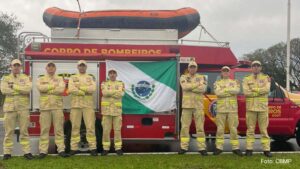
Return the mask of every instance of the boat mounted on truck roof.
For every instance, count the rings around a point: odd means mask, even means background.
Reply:
[[[197,10],[190,8],[184,8],[176,10],[114,10],[96,11],[80,12],[70,11],[64,10],[56,7],[52,7],[45,10],[43,17],[45,24],[51,28],[57,27],[70,28],[77,28],[80,24],[80,28],[103,28],[134,29],[174,29],[178,30],[178,37],[181,38],[188,34],[200,24],[200,16]]]

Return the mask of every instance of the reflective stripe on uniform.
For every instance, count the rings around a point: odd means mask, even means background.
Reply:
[[[48,99],[48,97],[46,96],[42,96],[39,98],[43,101],[49,100]]]
[[[41,145],[42,144],[45,144],[49,143],[49,140],[47,139],[45,140],[40,140]]]
[[[88,141],[96,141],[96,138],[93,136],[88,136],[86,137]]]
[[[111,104],[108,102],[103,102],[105,101],[101,102],[101,106],[109,106]]]
[[[204,143],[205,142],[205,138],[203,137],[199,137],[201,138],[197,138],[197,141],[200,143]]]
[[[71,140],[76,141],[80,141],[80,137],[79,136],[77,137],[71,137]]]
[[[29,145],[29,141],[25,140],[19,142],[21,143],[19,144],[24,145]]]
[[[122,103],[120,102],[116,102],[115,105],[119,107],[123,106],[122,105]]]
[[[269,100],[266,98],[258,98],[259,101],[263,102],[267,102]]]
[[[217,138],[216,141],[216,143],[220,144],[224,144],[224,139],[222,138]]]
[[[13,142],[7,142],[9,143],[4,143],[4,146],[7,147],[12,147],[13,146]]]
[[[56,139],[54,140],[58,143],[64,143],[64,139]]]
[[[268,138],[261,138],[261,143],[265,144],[270,143],[270,139]]]
[[[190,138],[186,137],[184,137],[180,138],[181,143],[182,142],[186,142],[185,143],[189,142]]]
[[[14,99],[10,97],[6,97],[5,100],[5,102],[13,102],[14,100]]]
[[[102,142],[103,146],[110,146],[110,142]]]
[[[122,142],[115,142],[115,146],[122,146]]]
[[[237,140],[230,140],[230,143],[233,145],[238,145],[239,143],[239,141]]]
[[[255,138],[246,138],[246,142],[249,143],[254,143],[255,142]]]

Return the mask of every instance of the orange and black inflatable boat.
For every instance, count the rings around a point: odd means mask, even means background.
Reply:
[[[43,15],[43,19],[47,26],[54,27],[77,28],[80,17],[81,19],[80,28],[108,28],[141,29],[177,29],[179,38],[183,37],[193,30],[200,22],[200,16],[197,10],[190,8],[184,8],[176,10],[116,10],[98,11],[94,11],[84,12],[80,14],[79,12],[63,10],[55,7],[50,8],[46,9]]]

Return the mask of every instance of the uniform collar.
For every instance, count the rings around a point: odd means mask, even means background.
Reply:
[[[47,73],[46,76],[50,78],[54,78],[56,75],[57,74],[52,75],[52,76]]]
[[[262,73],[260,73],[256,75],[257,77],[258,78],[262,76]],[[255,74],[253,73],[252,72],[252,77],[255,78]]]
[[[109,78],[108,82],[113,83],[117,82],[117,80],[113,81],[112,82]]]
[[[189,72],[187,75],[187,76],[192,78],[195,77],[196,77],[197,73],[196,73],[193,75],[192,76]]]
[[[11,73],[11,75],[10,73],[11,77],[16,78],[20,77],[20,74],[13,75],[15,74]]]
[[[84,74],[78,73],[79,76],[84,76],[88,73],[82,73]]]

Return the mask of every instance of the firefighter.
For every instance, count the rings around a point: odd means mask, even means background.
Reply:
[[[55,138],[55,142],[59,156],[64,157],[68,157],[69,155],[65,153],[64,135],[63,126],[64,122],[63,105],[62,95],[65,89],[65,85],[62,77],[60,77],[55,74],[56,70],[56,65],[52,62],[48,62],[46,66],[46,70],[47,74],[39,77],[37,81],[37,88],[40,93],[39,105],[40,111],[40,126],[41,130],[40,137],[39,148],[40,152],[39,157],[41,159],[46,157],[48,152],[49,142],[49,132],[52,122],[53,122]]]
[[[3,160],[7,160],[11,158],[11,153],[12,153],[14,138],[13,140],[13,135],[16,127],[16,123],[20,124],[19,125],[20,131],[20,143],[22,147],[24,154],[24,158],[30,160],[34,158],[30,151],[31,148],[30,143],[28,131],[29,123],[29,95],[32,88],[32,83],[30,77],[22,73],[21,72],[21,67],[22,65],[20,59],[14,59],[11,63],[10,68],[11,66],[11,74],[4,76],[1,83],[1,92],[6,96],[5,101],[3,106],[4,116],[4,123],[5,135],[3,145],[4,151]]]
[[[194,117],[196,127],[197,141],[199,153],[203,156],[207,156],[208,154],[206,150],[205,136],[204,129],[204,117],[205,119],[203,108],[203,95],[207,88],[207,84],[205,76],[198,74],[196,74],[197,70],[197,62],[191,61],[188,66],[188,73],[181,76],[180,78],[180,82],[182,89],[182,106],[181,125],[182,125],[180,134],[181,148],[178,154],[185,154],[188,149],[190,138],[189,131],[190,125],[192,121],[192,117]]]
[[[86,73],[87,67],[87,63],[83,60],[78,60],[77,66],[79,73],[71,76],[69,80],[69,92],[71,95],[71,108],[70,119],[72,124],[71,143],[71,148],[70,155],[74,155],[79,153],[78,146],[80,139],[80,129],[82,118],[82,116],[84,121],[86,128],[87,135],[86,133],[87,140],[89,144],[90,155],[94,156],[98,155],[96,147],[95,126],[95,115],[94,108],[93,95],[96,90],[96,84],[92,76]]]
[[[114,144],[117,155],[123,155],[122,146],[121,130],[122,124],[122,97],[124,94],[124,83],[121,81],[116,81],[117,73],[115,69],[110,69],[108,72],[109,80],[102,82],[101,87],[102,92],[101,109],[102,114],[103,140],[102,138],[103,149],[104,149],[102,153],[103,156],[107,155],[109,151],[111,143],[110,140],[110,133],[113,125],[114,137]]]
[[[261,137],[261,141],[265,157],[272,157],[270,150],[270,139],[267,130],[268,125],[269,121],[268,106],[268,96],[270,89],[270,78],[266,75],[261,72],[262,68],[261,66],[261,62],[257,61],[253,61],[251,65],[252,70],[252,74],[246,76],[243,80],[243,90],[246,97],[246,122],[247,126],[246,139],[246,151],[245,156],[252,156],[253,149],[253,145],[255,141],[255,135],[256,121],[258,121]]]
[[[230,142],[232,146],[232,152],[238,156],[242,156],[242,153],[239,148],[239,143],[237,130],[238,124],[238,112],[237,95],[240,91],[240,84],[237,80],[233,80],[229,78],[230,73],[230,69],[227,65],[221,68],[221,79],[217,80],[214,85],[214,90],[217,97],[217,108],[216,123],[217,127],[216,140],[216,149],[213,154],[217,155],[221,154],[223,150],[224,140],[224,133],[226,121],[230,132]]]

